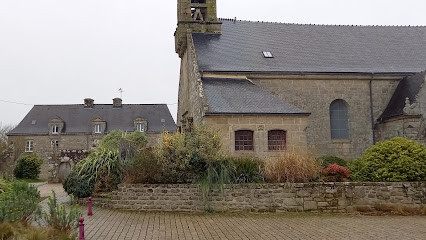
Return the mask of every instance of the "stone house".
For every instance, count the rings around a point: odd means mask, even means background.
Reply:
[[[163,131],[176,132],[176,125],[166,104],[123,104],[121,99],[115,98],[112,104],[95,104],[93,99],[85,99],[84,104],[76,105],[35,105],[17,127],[8,133],[10,143],[16,148],[18,153],[35,153],[44,160],[40,177],[42,179],[57,182],[63,179],[77,162],[87,156],[97,145],[99,140],[111,131],[120,130],[127,132],[139,131],[147,134],[148,146],[154,146],[159,140]],[[13,168],[14,162],[8,164]]]
[[[175,34],[175,48],[181,60],[177,124],[180,131],[190,131],[193,125],[207,125],[218,130],[224,140],[224,150],[231,154],[271,155],[290,149],[311,149],[318,155],[333,155],[349,159],[359,157],[365,150],[376,142],[398,136],[413,138],[423,142],[425,137],[423,117],[426,108],[422,105],[426,97],[423,93],[424,73],[426,66],[426,27],[386,26],[354,26],[291,24],[243,21],[217,18],[216,0],[178,0],[178,22]]]

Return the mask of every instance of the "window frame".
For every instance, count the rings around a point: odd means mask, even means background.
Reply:
[[[52,129],[51,130],[52,134],[59,134],[59,126],[57,125],[52,125]]]
[[[102,124],[98,123],[94,124],[94,133],[100,134],[101,132],[102,134]]]
[[[34,151],[34,140],[27,140],[26,143],[25,148],[25,152],[30,153]]]
[[[268,151],[284,151],[286,150],[287,142],[287,131],[279,129],[273,129],[268,131]],[[281,139],[270,139],[277,136],[281,137]],[[275,133],[280,133],[278,134],[272,135]],[[278,142],[279,144],[276,143]]]
[[[59,140],[51,140],[51,147],[52,149],[56,149],[59,148]]]
[[[234,150],[237,152],[254,152],[254,131],[250,130],[238,130],[234,132]],[[244,137],[247,137],[247,139],[244,139]],[[248,144],[245,143],[247,142]]]
[[[332,101],[329,107],[330,127],[330,135],[332,140],[347,140],[350,138],[349,119],[349,110],[347,102],[342,99],[337,99],[333,101]]]
[[[145,124],[143,123],[136,123],[136,131],[143,133],[145,133]]]

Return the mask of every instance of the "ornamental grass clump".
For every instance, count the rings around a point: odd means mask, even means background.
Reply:
[[[280,154],[279,156],[266,158],[265,161],[265,178],[267,182],[274,183],[295,183],[308,182],[312,180],[317,179],[320,175],[322,169],[320,161],[316,159],[314,155],[308,152],[300,152],[291,151]]]
[[[68,176],[63,183],[64,188],[66,192],[80,198],[89,197],[94,191],[99,192],[107,192],[116,189],[118,184],[121,183],[121,174],[122,170],[118,156],[118,151],[112,151],[105,149],[101,149],[91,154],[76,165],[72,172]]]

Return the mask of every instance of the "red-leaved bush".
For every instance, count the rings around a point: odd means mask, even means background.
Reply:
[[[327,165],[329,166],[323,170],[324,180],[328,182],[342,182],[345,178],[349,178],[351,176],[347,167],[344,167],[334,163],[334,164]]]

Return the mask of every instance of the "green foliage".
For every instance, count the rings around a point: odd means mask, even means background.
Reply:
[[[23,182],[13,182],[11,189],[13,190],[0,194],[0,222],[6,221],[13,222],[19,220],[28,222],[33,212],[39,207],[38,204],[40,197],[40,195],[36,187]]]
[[[352,175],[352,180],[363,181],[388,181],[392,182],[397,181],[426,181],[426,147],[419,143],[399,137],[397,137],[384,142],[380,142],[368,149],[366,151],[362,157],[349,164],[349,168]]]
[[[106,149],[112,151],[117,151],[119,150],[120,142],[124,135],[124,132],[120,131],[112,131],[105,136],[99,141],[99,147],[102,149]]]
[[[12,188],[12,183],[9,181],[3,178],[0,178],[0,194],[7,192],[9,192]]]
[[[210,198],[210,193],[212,189],[216,188],[220,189],[223,194],[225,184],[230,184],[232,180],[231,176],[232,162],[228,160],[217,160],[219,161],[210,162],[204,174],[200,176],[199,183],[203,198],[206,204],[206,210],[211,210],[209,202]]]
[[[192,175],[190,172],[189,157],[189,153],[188,149],[186,145],[186,137],[184,133],[169,134],[167,132],[163,134],[162,143],[160,146],[155,149],[155,154],[159,164],[160,164],[162,171],[162,183],[183,183],[191,181]]]
[[[38,218],[40,225],[46,224],[55,229],[60,231],[67,232],[77,229],[78,225],[78,220],[82,215],[78,204],[74,204],[74,199],[72,195],[70,195],[71,200],[71,204],[68,212],[65,205],[58,205],[55,191],[52,190],[53,197],[48,197],[48,212],[39,210],[35,212]]]
[[[74,169],[83,180],[95,183],[95,191],[110,191],[116,188],[121,181],[121,167],[119,161],[118,155],[118,151],[112,151],[105,149],[100,149],[100,150],[91,154],[76,165],[75,169]]]
[[[31,179],[37,179],[39,174],[40,174],[40,169],[41,165],[43,162],[43,160],[39,158],[36,154],[23,154],[18,160],[17,166],[15,167],[14,171],[14,175],[16,178]]]
[[[163,182],[162,173],[162,166],[157,160],[154,154],[151,149],[145,149],[138,152],[134,157],[130,163],[124,166],[124,182],[133,184],[137,183],[154,184],[161,183]]]
[[[335,156],[324,156],[319,158],[323,167],[326,168],[331,164],[337,164],[344,167],[348,165],[346,160],[343,159]]]
[[[155,151],[156,156],[163,169],[164,182],[171,182],[178,183],[191,182],[199,178],[205,174],[210,164],[223,158],[221,150],[221,140],[219,136],[207,128],[195,127],[191,133],[178,133],[174,134],[164,133],[163,136],[162,143]]]
[[[122,131],[112,131],[104,137],[102,139],[99,143],[99,147],[102,149],[106,149],[110,151],[118,151],[119,149],[121,140],[125,140],[131,142],[137,146],[138,148],[142,148],[146,146],[147,142],[147,138],[146,138],[145,134],[142,133],[137,131],[128,134]]]
[[[263,178],[262,174],[264,166],[264,162],[256,158],[245,157],[243,158],[229,158],[229,161],[231,161],[233,166],[232,169],[232,183],[256,183],[263,182]]]
[[[130,142],[136,145],[138,149],[140,149],[144,148],[147,144],[148,143],[146,135],[144,133],[137,131],[133,132],[129,134],[126,134],[124,138],[125,140]]]
[[[94,182],[93,180],[91,181],[87,179],[82,179],[84,178],[80,177],[76,171],[72,171],[67,177],[64,182],[63,185],[64,190],[69,194],[71,194],[79,198],[83,198],[90,197],[92,194],[94,190]]]

